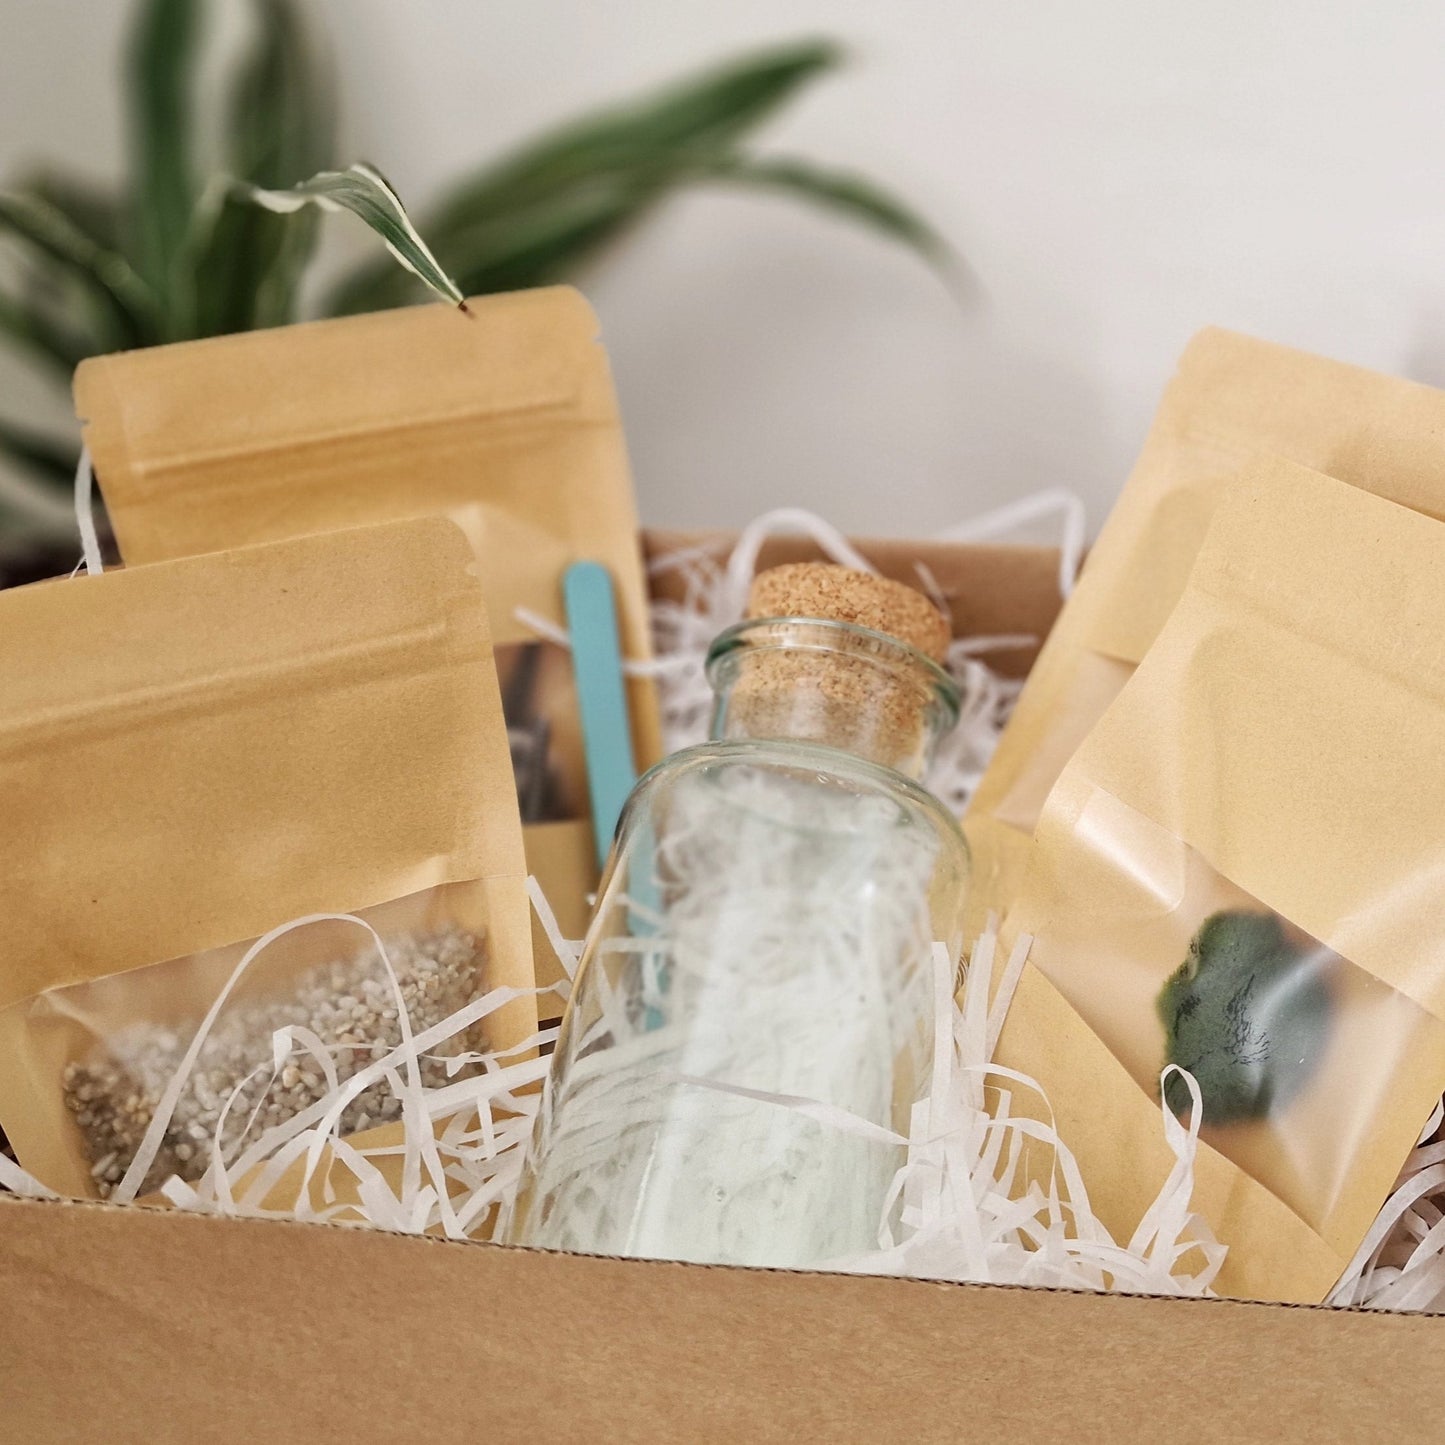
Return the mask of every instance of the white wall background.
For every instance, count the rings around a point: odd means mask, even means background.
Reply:
[[[627,418],[644,517],[661,524],[735,523],[784,501],[815,507],[856,532],[920,535],[1031,489],[1062,484],[1084,493],[1096,523],[1128,468],[1176,355],[1195,328],[1214,322],[1445,385],[1445,7],[1430,0],[1208,0],[727,0],[315,0],[339,54],[346,153],[376,159],[414,205],[463,167],[548,122],[749,44],[823,31],[849,42],[856,60],[766,131],[765,146],[870,171],[931,217],[972,266],[977,291],[961,300],[907,253],[788,201],[710,191],[678,199],[583,281],[602,316]],[[0,173],[45,156],[105,174],[120,162],[114,62],[128,0],[0,0]],[[39,406],[35,386],[12,367],[0,372],[0,405]],[[332,247],[356,255],[365,243],[353,232]]]

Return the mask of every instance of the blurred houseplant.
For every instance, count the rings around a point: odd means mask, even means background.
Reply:
[[[0,343],[23,352],[64,384],[76,363],[89,354],[284,323],[299,318],[301,284],[316,246],[318,218],[312,206],[286,215],[257,204],[254,188],[288,188],[336,164],[330,79],[301,23],[294,0],[250,0],[255,31],[214,108],[203,105],[196,80],[208,0],[141,0],[128,45],[125,81],[129,164],[125,188],[115,194],[68,175],[42,171],[0,192],[0,238],[13,264],[0,279]],[[566,279],[671,191],[708,181],[773,188],[839,211],[937,259],[942,250],[928,227],[870,182],[791,158],[756,157],[743,142],[799,89],[836,66],[840,52],[828,42],[810,40],[745,56],[632,103],[585,116],[519,148],[456,183],[418,224],[441,266],[470,295]],[[0,530],[38,540],[75,468],[77,439],[43,434],[0,413],[0,449],[17,481],[0,498]],[[319,314],[343,314],[404,304],[426,296],[421,281],[385,257],[345,276],[320,298]],[[205,178],[197,152],[207,129],[220,130],[224,174]],[[357,209],[379,229],[367,196]]]

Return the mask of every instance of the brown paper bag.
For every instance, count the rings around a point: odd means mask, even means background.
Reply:
[[[165,1063],[177,1061],[250,941],[303,914],[361,912],[383,937],[420,1013],[446,1014],[489,986],[532,987],[524,863],[500,704],[475,559],[455,525],[437,518],[372,527],[12,590],[0,596],[0,1009],[0,1119],[23,1165],[56,1190],[82,1195],[116,1183],[125,1160],[105,1160],[97,1142],[117,1136],[117,1098],[134,1091],[126,1128],[148,1122]],[[371,1057],[369,1044],[396,1041],[382,1011],[390,1001],[367,934],[355,924],[321,923],[294,930],[263,952],[216,1023],[223,1045],[258,1044],[232,1072],[266,1062],[273,1028],[296,1022],[312,1025],[342,1063]],[[535,1032],[536,1003],[527,995],[482,1021],[488,1043],[506,1048]],[[181,1128],[158,1160],[184,1173],[194,1143]],[[374,982],[383,994],[364,1026],[336,1021],[341,1002],[352,1016]],[[302,991],[327,1024],[296,1014]],[[343,1122],[363,1130],[370,1122],[362,1106]],[[200,1084],[184,1100],[194,1123]],[[259,1092],[243,1096],[237,1125]]]
[[[1225,1292],[1296,1301],[1321,1300],[1361,1242],[1445,1085],[1445,919],[1435,867],[1445,852],[1445,655],[1438,637],[1445,610],[1445,525],[1287,462],[1257,463],[1220,506],[1182,597],[1146,657],[1061,773],[1039,821],[1022,890],[1005,922],[1008,936],[1033,935],[1029,984],[1005,1031],[1000,1060],[1036,1075],[1067,1113],[1064,1130],[1107,1225],[1127,1239],[1167,1173],[1159,1116],[1160,1072],[1167,1062],[1190,1069],[1203,1091],[1197,1203],[1231,1251],[1219,1285]],[[1177,1074],[1164,1087],[1176,1113],[1190,1108]]]
[[[1445,392],[1211,328],[1192,340],[1162,401],[1140,457],[1037,664],[964,820],[976,865],[975,924],[991,909],[1004,910],[1016,890],[1028,841],[1048,792],[1068,759],[1145,653],[1177,600],[1219,499],[1241,466],[1254,454],[1273,454],[1351,483],[1430,516],[1445,516]]]
[[[518,770],[528,856],[570,937],[581,936],[596,871],[570,661],[562,647],[541,643],[516,613],[519,606],[562,625],[561,576],[568,563],[585,558],[605,563],[614,581],[624,656],[646,658],[650,642],[634,502],[617,404],[595,314],[576,290],[559,287],[472,300],[470,316],[446,305],[426,306],[187,343],[84,361],[75,376],[76,405],[124,561],[134,565],[361,524],[446,512],[466,530],[479,558]],[[651,684],[634,679],[629,686],[636,766],[647,767],[660,755],[659,726]],[[542,983],[561,977],[545,942],[536,950]]]

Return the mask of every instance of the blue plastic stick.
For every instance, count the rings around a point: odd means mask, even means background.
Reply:
[[[571,641],[587,769],[595,843],[600,868],[605,864],[621,810],[636,781],[611,578],[604,567],[594,562],[573,563],[564,574],[564,602]],[[632,910],[631,928],[637,937],[654,932],[647,913],[657,907],[657,892],[651,873],[653,862],[649,828],[644,825],[638,856],[634,858],[628,893],[643,911]],[[650,1004],[644,1010],[644,1030],[659,1029],[665,1020],[658,1008]],[[667,993],[670,981],[665,973],[655,985],[660,993]]]
[[[594,837],[599,866],[605,863],[620,813],[636,779],[612,582],[607,569],[597,562],[583,561],[571,564],[564,573],[563,592],[582,727]]]

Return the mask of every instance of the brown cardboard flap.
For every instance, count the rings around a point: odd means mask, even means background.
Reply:
[[[5,1200],[0,1206],[0,1277],[8,1325],[0,1333],[7,1438],[35,1443],[98,1436],[119,1441],[189,1441],[204,1437],[349,1442],[376,1439],[552,1441],[1037,1441],[1118,1442],[1438,1440],[1445,1415],[1444,1322],[1430,1317],[718,1268],[545,1254],[312,1225],[214,1219],[140,1209]]]
[[[1031,644],[988,654],[987,663],[1006,677],[1025,676],[1061,608],[1058,550],[1050,547],[979,544],[956,544],[895,539],[855,541],[854,546],[885,575],[917,587],[920,582],[919,565],[926,569],[949,603],[954,636],[1019,635],[1037,639]],[[725,559],[736,539],[736,533],[650,530],[643,534],[643,549],[650,566],[682,549],[702,547]],[[780,536],[767,539],[759,555],[758,570],[793,562],[819,560],[824,554],[809,538]],[[652,572],[649,579],[653,595],[677,600],[681,597],[681,578],[673,571]]]

